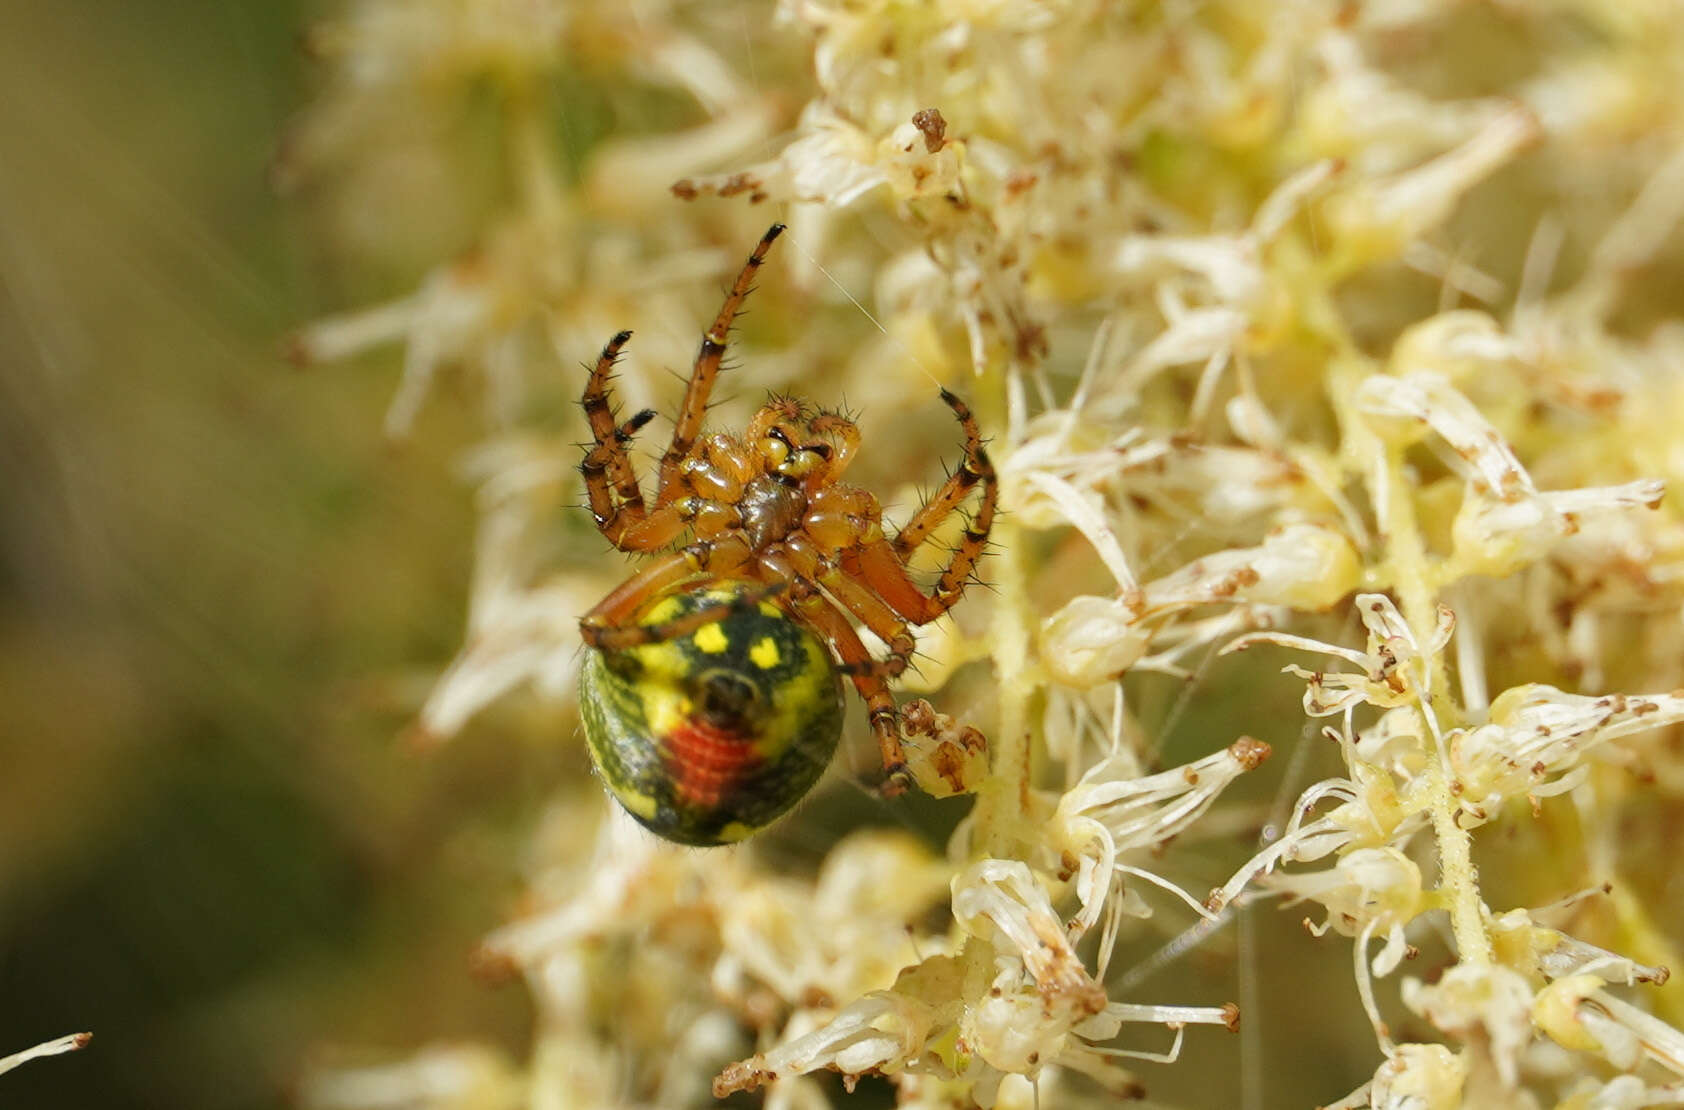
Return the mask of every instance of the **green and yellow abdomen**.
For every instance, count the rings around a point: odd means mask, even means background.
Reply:
[[[660,626],[707,607],[734,606],[726,616],[683,635],[617,651],[587,651],[580,682],[580,704],[586,739],[599,774],[620,803],[642,824],[664,838],[696,846],[736,842],[762,829],[795,805],[821,777],[835,750],[845,716],[840,679],[829,650],[817,636],[769,601],[753,601],[754,584],[726,580],[663,596],[637,616],[638,626]]]

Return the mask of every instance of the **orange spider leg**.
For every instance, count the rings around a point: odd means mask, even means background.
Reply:
[[[707,625],[720,622],[735,614],[752,610],[762,602],[775,598],[788,588],[788,583],[761,583],[726,601],[707,605],[687,614],[664,622],[632,625],[607,630],[600,639],[603,650],[624,650],[648,644],[659,643],[688,636]]]
[[[865,540],[842,552],[841,569],[862,586],[869,589],[910,622],[921,625],[938,618],[957,602],[985,549],[997,505],[997,476],[980,440],[973,415],[960,399],[943,389],[942,396],[959,417],[966,434],[966,459],[939,492],[892,541],[880,538]],[[922,541],[960,504],[972,486],[981,484],[981,504],[931,593],[926,594],[912,579],[905,564],[906,556]]]
[[[595,441],[583,467],[590,493],[592,508],[599,522],[613,514],[614,508],[609,493],[610,485],[621,501],[621,509],[629,509],[640,517],[644,509],[641,491],[626,448],[634,434],[656,414],[651,410],[641,411],[622,425],[616,424],[609,395],[611,374],[620,352],[631,336],[631,331],[621,331],[605,346],[589,377],[581,402]]]
[[[942,573],[933,592],[926,594],[913,579],[887,539],[867,544],[844,553],[841,568],[852,580],[881,597],[897,613],[913,624],[925,625],[948,611],[959,599],[972,572],[986,545],[986,530],[968,529],[952,561]]]
[[[846,665],[843,670],[851,676],[866,673],[886,678],[897,677],[905,671],[917,644],[903,619],[871,591],[848,577],[833,564],[823,559],[808,541],[800,537],[793,537],[784,543],[796,570],[806,580],[818,583],[888,646],[889,656],[883,660],[867,659],[862,663]]]
[[[656,509],[641,520],[629,521],[611,531],[605,529],[605,535],[622,550],[640,552],[652,552],[673,542],[682,534],[688,523],[687,515],[679,503]]]
[[[772,244],[785,228],[783,224],[774,224],[760,240],[735,280],[713,324],[704,336],[675,426],[673,438],[660,462],[658,502],[663,503],[675,497],[680,485],[680,470],[683,460],[691,453],[707,408],[708,397],[719,371],[733,319],[750,289],[752,281]]]
[[[965,499],[972,487],[981,482],[984,487],[984,504],[976,522],[985,536],[993,518],[996,475],[981,442],[979,430],[972,412],[962,400],[946,389],[941,389],[941,398],[958,416],[965,435],[965,460],[939,490],[895,536],[894,551],[903,560],[926,540],[934,529]]]
[[[652,410],[644,410],[615,430],[613,442],[600,442],[589,451],[579,468],[585,484],[589,504],[598,527],[613,541],[616,529],[622,529],[634,520],[643,518],[645,510],[635,477],[623,449],[638,429],[655,415]],[[624,479],[632,492],[631,501],[616,501],[611,483],[622,481],[612,473],[618,469],[624,471]]]
[[[655,416],[654,410],[643,410],[622,424],[616,426],[608,394],[608,375],[631,332],[621,332],[605,347],[589,379],[582,401],[595,441],[580,466],[590,507],[598,528],[612,544],[625,551],[651,551],[672,542],[683,531],[684,519],[681,513],[664,506],[651,514],[646,508],[627,449],[634,435]]]
[[[898,711],[883,676],[873,672],[874,661],[847,617],[832,604],[815,592],[786,602],[801,621],[827,641],[867,707],[870,727],[878,742],[886,777],[881,789],[883,795],[892,796],[904,792],[910,781],[910,774],[898,729]]]
[[[691,630],[687,627],[672,631],[662,625],[642,626],[630,623],[638,611],[654,598],[686,582],[704,576],[726,578],[746,564],[751,554],[745,541],[737,538],[721,542],[701,541],[660,558],[625,581],[580,619],[581,634],[586,646],[603,651],[620,650],[682,635]],[[674,623],[682,623],[696,617],[694,628],[719,620],[740,608],[734,603],[708,608]],[[767,597],[783,587],[769,587]],[[744,603],[754,604],[761,598],[755,597]]]

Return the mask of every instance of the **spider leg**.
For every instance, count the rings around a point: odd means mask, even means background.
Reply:
[[[750,552],[745,541],[735,537],[719,542],[702,540],[655,560],[618,587],[580,619],[581,636],[588,647],[611,652],[680,636],[710,622],[723,619],[739,607],[734,603],[711,607],[691,616],[710,614],[692,625],[670,629],[665,625],[643,626],[631,623],[639,610],[656,597],[688,581],[704,576],[728,577],[749,561]],[[668,623],[684,626],[689,617]],[[782,586],[769,589],[769,596]],[[754,598],[745,604],[756,603],[760,598]]]
[[[981,443],[974,416],[961,399],[944,389],[941,396],[959,418],[966,436],[966,459],[938,492],[892,541],[880,539],[860,544],[842,554],[842,570],[863,587],[877,594],[905,619],[919,626],[938,618],[956,603],[986,548],[987,538],[997,508],[998,477]],[[973,486],[981,485],[981,504],[932,592],[926,594],[910,576],[904,561],[965,498]]]
[[[762,602],[775,598],[787,588],[786,583],[769,583],[756,586],[727,601],[707,605],[680,617],[652,624],[625,625],[600,631],[596,647],[600,650],[620,650],[682,638],[709,624],[718,623],[733,615],[754,609]]]
[[[588,452],[580,467],[593,517],[601,533],[618,548],[629,551],[650,551],[673,540],[682,528],[682,522],[667,519],[672,515],[659,510],[651,515],[645,507],[624,448],[638,429],[656,414],[645,409],[616,429],[613,442],[599,443]],[[609,484],[617,464],[624,472],[632,494],[628,500],[622,492],[618,501]]]
[[[581,401],[596,445],[589,455],[601,463],[621,501],[641,509],[643,505],[640,488],[625,448],[636,431],[654,416],[653,410],[644,410],[623,425],[616,425],[610,398],[612,371],[622,349],[631,337],[631,331],[621,331],[604,348],[589,377]]]
[[[911,782],[899,733],[897,708],[886,682],[886,662],[875,661],[857,634],[849,617],[819,592],[809,571],[817,573],[826,565],[811,545],[796,539],[758,558],[761,578],[789,583],[783,603],[786,609],[826,640],[839,663],[839,670],[849,677],[868,709],[870,726],[878,741],[886,778],[880,790],[887,796],[901,793]],[[908,635],[905,654],[910,654],[912,643]]]
[[[640,552],[654,551],[675,541],[684,530],[687,520],[678,504],[669,504],[637,518],[626,510],[599,527],[607,539],[621,550]]]
[[[846,664],[843,668],[849,675],[870,674],[885,678],[895,678],[907,669],[916,645],[904,619],[870,589],[850,578],[831,562],[822,558],[814,547],[801,537],[793,537],[784,544],[799,575],[807,580],[817,582],[888,647],[888,658]]]
[[[783,224],[773,224],[761,239],[737,276],[713,324],[705,334],[695,360],[692,373],[675,426],[672,440],[660,462],[657,504],[663,504],[675,497],[680,488],[680,468],[684,459],[690,455],[700,430],[710,392],[718,374],[734,317],[749,291],[754,277],[772,244],[785,228]]]
[[[652,513],[646,507],[627,447],[638,431],[655,416],[654,410],[642,410],[623,423],[615,423],[609,392],[611,370],[631,333],[623,330],[606,345],[592,371],[581,400],[594,440],[580,467],[591,511],[599,530],[615,547],[629,551],[652,551],[672,542],[682,531],[685,523],[680,514],[664,507]]]
[[[992,518],[996,479],[995,473],[981,442],[979,430],[973,414],[962,400],[946,389],[941,389],[941,398],[956,413],[965,435],[965,460],[937,492],[898,533],[893,541],[895,552],[903,559],[928,539],[932,531],[963,501],[973,486],[983,482],[987,521],[979,517],[984,534]]]
[[[828,642],[868,709],[870,727],[878,742],[886,777],[880,789],[886,797],[902,793],[910,783],[910,773],[898,728],[898,711],[883,676],[875,671],[875,663],[847,617],[819,594],[814,592],[792,600],[792,606],[801,620]]]
[[[657,414],[651,409],[642,410],[623,423],[616,425],[609,395],[610,373],[631,333],[627,330],[616,335],[605,347],[590,376],[581,401],[595,440],[580,466],[589,504],[599,530],[617,548],[628,551],[653,551],[675,540],[683,531],[687,518],[671,504],[663,504],[652,512],[646,506],[627,448],[637,432]]]

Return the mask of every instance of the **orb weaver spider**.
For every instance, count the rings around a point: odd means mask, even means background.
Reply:
[[[876,497],[839,479],[859,448],[860,432],[849,418],[776,395],[754,415],[742,435],[700,433],[734,318],[782,225],[774,224],[749,256],[700,345],[671,440],[659,461],[656,493],[646,500],[627,448],[655,413],[648,409],[618,423],[609,393],[613,368],[631,333],[624,330],[607,343],[589,376],[581,399],[593,437],[580,468],[596,527],[616,548],[629,553],[660,553],[580,619],[587,654],[581,677],[582,720],[594,763],[616,799],[641,823],[667,839],[700,846],[735,842],[766,826],[797,803],[820,777],[838,743],[844,714],[840,677],[848,676],[866,705],[885,769],[884,794],[900,793],[910,780],[889,681],[905,671],[916,645],[908,626],[930,623],[958,602],[984,550],[997,502],[997,480],[971,411],[954,393],[940,391],[964,431],[964,462],[892,539],[885,534]],[[909,575],[907,559],[975,489],[981,503],[930,592]],[[873,658],[854,629],[856,620],[888,646],[886,658]]]

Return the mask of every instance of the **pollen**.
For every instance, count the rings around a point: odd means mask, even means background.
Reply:
[[[692,639],[696,646],[705,653],[712,654],[722,653],[728,649],[729,641],[721,623],[711,623],[704,626],[695,632]]]
[[[771,669],[781,664],[781,655],[777,644],[770,636],[761,638],[752,645],[749,654],[750,660],[761,669]]]

